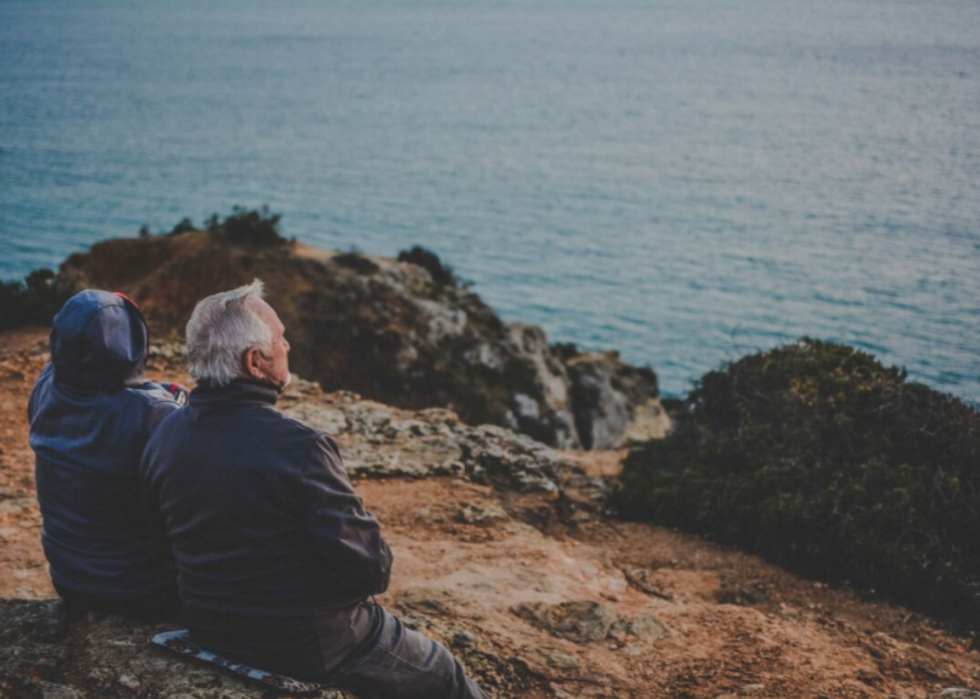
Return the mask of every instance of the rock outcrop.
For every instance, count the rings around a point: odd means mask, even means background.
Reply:
[[[339,253],[292,243],[260,246],[234,243],[216,233],[190,230],[174,235],[104,241],[87,253],[75,254],[62,265],[61,276],[82,286],[109,288],[122,291],[141,302],[154,332],[179,336],[199,298],[260,278],[265,281],[269,299],[284,320],[293,349],[291,357],[294,372],[318,382],[327,390],[348,390],[391,405],[415,409],[442,407],[452,409],[468,424],[487,423],[512,428],[552,446],[609,448],[632,438],[662,434],[670,424],[659,405],[656,375],[651,370],[627,366],[615,353],[583,354],[561,350],[550,344],[540,327],[505,323],[479,297],[442,268],[351,253]]]
[[[364,400],[350,392],[326,393],[315,383],[297,379],[284,394],[278,405],[285,413],[310,425],[335,435],[343,452],[346,466],[352,477],[424,477],[436,475],[461,477],[476,483],[492,484],[520,492],[533,491],[556,494],[559,489],[558,462],[552,449],[527,437],[493,425],[467,426],[451,411],[434,408],[412,414],[372,401]]]
[[[620,446],[626,441],[640,441],[665,437],[670,427],[670,421],[659,401],[657,377],[651,369],[632,367],[623,363],[615,350],[606,352],[574,354],[566,359],[565,365],[571,385],[571,396],[577,431],[582,447],[586,449],[612,449]]]
[[[12,699],[88,699],[98,697],[161,699],[250,699],[263,697],[267,691],[225,673],[215,671],[207,666],[194,664],[151,645],[149,636],[164,628],[140,625],[118,617],[93,613],[68,620],[64,605],[59,601],[0,600],[0,696]],[[344,692],[324,689],[318,699],[357,699]]]

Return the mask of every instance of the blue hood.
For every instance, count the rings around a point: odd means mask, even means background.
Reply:
[[[114,391],[130,385],[141,383],[148,347],[148,334],[145,322],[135,303],[107,291],[87,290],[74,295],[64,306],[53,321],[50,339],[52,361],[56,383],[83,390]]]

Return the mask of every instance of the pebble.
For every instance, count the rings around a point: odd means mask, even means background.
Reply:
[[[555,652],[548,655],[548,664],[553,668],[567,670],[578,668],[579,662],[575,657],[565,654]]]
[[[138,688],[141,684],[138,678],[131,674],[122,674],[118,679],[119,683],[128,688],[134,690]]]
[[[63,685],[46,682],[40,683],[42,699],[81,699],[80,695],[73,689]]]

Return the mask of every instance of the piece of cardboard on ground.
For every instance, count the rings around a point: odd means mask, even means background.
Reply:
[[[252,681],[280,691],[300,695],[314,695],[327,687],[322,684],[304,681],[250,666],[234,661],[202,648],[191,640],[189,631],[184,629],[158,633],[151,640],[157,646],[199,662],[207,663]]]

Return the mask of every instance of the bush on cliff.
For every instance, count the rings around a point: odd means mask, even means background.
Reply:
[[[797,571],[831,580],[849,580],[857,587],[882,593],[923,610],[962,620],[980,629],[980,426],[980,414],[958,399],[907,380],[904,370],[883,367],[874,357],[850,347],[803,338],[799,343],[747,357],[704,376],[686,399],[671,437],[639,446],[628,457],[616,503],[623,515],[675,526],[748,548]]]
[[[421,246],[415,246],[411,248],[400,252],[397,258],[399,262],[406,262],[414,264],[427,270],[430,274],[435,284],[440,287],[445,286],[452,287],[457,286],[458,280],[452,267],[443,263],[437,254]]]
[[[270,212],[268,205],[264,205],[261,209],[249,210],[240,206],[233,206],[232,214],[221,220],[215,212],[205,223],[209,231],[223,236],[231,242],[262,247],[269,247],[286,244],[287,240],[281,234],[279,230],[281,214]],[[190,220],[184,219],[171,233],[177,234],[185,221],[190,225]]]
[[[0,331],[30,325],[49,325],[66,300],[71,297],[76,290],[75,286],[62,280],[50,269],[40,269],[32,272],[22,281],[0,282]]]
[[[193,222],[189,217],[185,217],[174,226],[169,233],[169,235],[174,236],[197,229]],[[216,217],[215,213],[214,217]]]
[[[583,352],[575,342],[556,342],[550,346],[555,353],[563,362],[567,362],[583,354]]]
[[[380,267],[374,262],[356,249],[352,249],[347,252],[340,253],[333,258],[333,263],[351,270],[358,274],[365,275],[371,275],[380,272]]]

